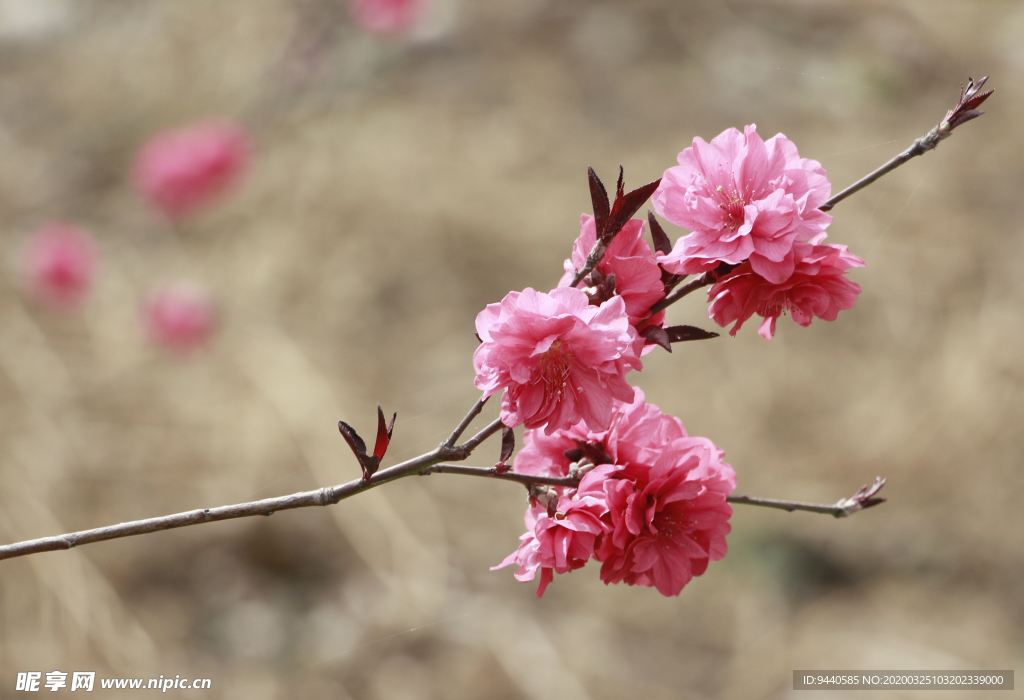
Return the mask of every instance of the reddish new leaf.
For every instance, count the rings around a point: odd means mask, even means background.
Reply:
[[[502,437],[500,459],[495,468],[498,473],[506,473],[509,469],[506,463],[514,451],[515,445],[514,431],[510,428],[503,426],[502,431]]]
[[[502,433],[502,440],[501,447],[500,460],[503,464],[510,458],[515,447],[514,431],[510,428],[503,426]]]
[[[361,468],[363,481],[368,481],[377,470],[389,444],[397,414],[393,416],[390,426],[385,426],[385,421],[381,407],[378,404],[378,428],[376,441],[373,454],[367,454],[365,442],[352,427],[343,421],[339,421],[338,426],[340,432],[357,458]]]
[[[603,231],[607,224],[610,211],[610,206],[607,192],[603,184],[592,168],[588,166],[588,177],[596,228],[599,241]]]
[[[610,243],[615,234],[623,227],[644,204],[656,190],[661,182],[660,177],[659,179],[618,197],[612,207],[606,229],[604,230],[602,239],[606,244]]]
[[[383,411],[378,403],[378,427],[376,441],[373,454],[378,460],[382,460],[389,444],[392,435],[397,413],[393,415],[390,426],[386,426]]]
[[[366,448],[365,443],[355,430],[345,422],[339,420],[338,425],[339,431],[348,443],[354,454],[358,457],[366,455]]]
[[[978,93],[987,80],[988,75],[976,82],[970,78],[966,89],[961,84],[961,96],[956,106],[946,114],[944,122],[948,122],[950,130],[972,119],[982,115],[984,113],[976,109],[995,91],[991,90],[980,94]]]
[[[672,251],[672,245],[670,239],[660,224],[652,211],[648,210],[648,220],[655,251],[661,254],[666,255]]]
[[[718,333],[707,331],[697,327],[684,325],[674,326],[664,329],[667,332],[670,342],[678,342],[707,339],[719,337]]]
[[[655,344],[660,346],[669,352],[672,352],[670,335],[665,329],[659,326],[651,326],[640,331],[640,335],[645,338],[645,345],[651,345]]]

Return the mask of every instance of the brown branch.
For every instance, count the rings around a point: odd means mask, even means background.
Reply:
[[[954,129],[963,123],[984,114],[977,109],[993,91],[977,94],[988,78],[987,76],[975,83],[970,77],[967,88],[961,87],[961,96],[956,106],[946,114],[945,118],[934,128],[925,135],[915,140],[911,147],[874,171],[843,190],[818,208],[822,211],[828,212],[839,202],[864,188],[911,159],[936,148],[939,142],[950,136]]]
[[[340,501],[385,483],[420,473],[425,469],[449,460],[459,461],[467,458],[476,447],[502,427],[500,420],[496,419],[469,440],[459,446],[450,446],[444,443],[431,452],[375,473],[368,479],[359,479],[335,486],[257,501],[226,506],[188,511],[170,515],[140,520],[0,546],[0,560],[43,552],[69,549],[81,545],[217,521],[262,515],[269,516],[278,511],[308,507],[334,505]],[[469,412],[474,415],[480,411],[475,407]]]
[[[489,397],[482,397],[474,405],[454,430],[447,440],[442,444],[448,447],[453,446],[476,416],[480,413],[483,407],[486,403]]]
[[[579,283],[594,269],[601,260],[608,246],[598,239],[588,256],[583,267],[576,271],[569,285],[570,288],[576,288]]]
[[[419,472],[423,477],[435,473],[445,473],[492,478],[519,483],[528,486],[537,484],[575,488],[579,485],[579,479],[570,476],[562,477],[550,477],[512,472],[503,472],[495,467],[491,468],[444,464],[436,464],[428,467]]]
[[[835,504],[830,505],[814,504],[790,501],[756,498],[743,495],[732,495],[727,497],[727,501],[733,503],[752,505],[785,510],[791,512],[798,510],[832,515],[837,518],[847,517],[858,511],[883,503],[887,499],[875,497],[887,481],[878,477],[872,486],[863,486],[853,497],[842,499]]]
[[[707,273],[691,281],[685,285],[679,288],[653,305],[649,312],[652,315],[656,314],[662,310],[696,290],[714,283],[719,277]]]

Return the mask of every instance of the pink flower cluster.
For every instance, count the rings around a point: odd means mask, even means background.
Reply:
[[[542,595],[555,574],[573,571],[592,559],[602,562],[600,576],[604,582],[655,587],[664,595],[677,595],[694,576],[702,575],[710,562],[724,557],[732,510],[725,497],[735,488],[735,473],[722,459],[724,453],[707,439],[689,437],[679,419],[662,414],[658,407],[647,403],[640,389],[631,403],[616,402],[610,429],[596,433],[578,426],[548,434],[527,430],[524,447],[515,459],[516,472],[559,477],[587,470],[577,489],[557,491],[545,503],[538,500],[525,512],[527,529],[519,548],[494,569],[518,563],[516,578],[526,582],[540,575],[537,597]]]
[[[667,170],[652,200],[657,212],[671,222],[693,232],[678,240],[671,252],[657,259],[666,271],[685,275],[718,270],[726,275],[710,291],[709,301],[728,291],[732,299],[712,305],[711,315],[721,326],[736,320],[732,335],[754,312],[766,318],[761,335],[770,340],[779,314],[791,310],[800,325],[808,325],[814,316],[833,321],[837,311],[851,307],[860,289],[856,284],[834,278],[849,268],[864,264],[841,247],[822,244],[831,216],[818,209],[830,196],[831,186],[823,168],[816,161],[800,158],[795,145],[781,133],[764,142],[751,124],[741,132],[730,128],[708,143],[696,137],[692,146],[679,154],[678,165]],[[729,282],[731,277],[742,277],[742,281]]]
[[[709,284],[710,317],[733,334],[755,313],[764,319],[758,333],[770,341],[779,316],[789,312],[801,327],[816,317],[831,321],[853,304],[861,288],[844,277],[847,270],[864,265],[843,246],[824,244],[831,217],[820,210],[832,188],[819,163],[800,157],[793,143],[780,134],[764,142],[751,124],[742,133],[731,128],[708,143],[698,137],[660,181],[625,194],[621,172],[613,203],[593,170],[589,172],[595,216],[582,215],[580,232],[557,288],[546,295],[532,289],[508,294],[500,304],[491,304],[475,319],[480,346],[474,355],[475,383],[486,397],[502,391],[501,422],[508,428],[525,425],[524,446],[513,462],[517,474],[560,480],[557,486],[531,482],[531,502],[520,546],[496,568],[517,564],[516,578],[524,582],[539,578],[538,598],[557,574],[569,572],[599,560],[603,582],[655,587],[664,595],[678,595],[688,582],[725,554],[735,476],[719,448],[705,438],[690,437],[679,419],[665,415],[625,382],[626,371],[642,369],[640,358],[647,347],[716,336],[690,325],[665,327],[663,305]],[[651,192],[657,213],[692,232],[673,245],[651,215],[652,235],[658,256],[644,238],[645,221],[630,219]],[[703,274],[689,290],[670,299],[666,296],[690,274]],[[511,450],[503,439],[502,468]]]

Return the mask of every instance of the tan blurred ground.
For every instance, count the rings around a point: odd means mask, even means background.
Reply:
[[[803,331],[786,318],[768,345],[748,326],[739,335],[651,354],[637,382],[652,401],[725,448],[745,494],[831,502],[883,474],[890,503],[846,521],[740,507],[726,557],[672,600],[646,588],[604,587],[593,566],[557,579],[541,602],[508,571],[487,571],[516,546],[525,499],[519,487],[444,475],[398,483],[333,507],[202,526],[0,563],[0,696],[11,697],[17,671],[96,671],[99,676],[212,678],[203,698],[559,698],[821,698],[847,695],[791,691],[792,669],[1024,669],[1024,434],[1023,133],[1024,5],[1012,2],[809,0],[587,3],[573,0],[442,3],[431,25],[409,42],[371,38],[351,27],[344,4],[322,0],[138,1],[0,0],[0,256],[0,542],[337,484],[359,474],[334,426],[342,418],[368,433],[376,402],[399,413],[390,463],[436,446],[472,402],[473,315],[511,289],[553,286],[588,204],[586,165],[610,179],[621,162],[629,185],[656,179],[691,139],[755,121],[765,137],[782,130],[842,188],[908,145],[953,106],[959,81],[991,73],[989,112],[931,152],[836,208],[830,235],[868,261],[852,278],[865,288],[855,308]],[[137,200],[125,178],[134,150],[154,131],[208,116],[238,117],[256,135],[255,167],[239,191],[174,232]],[[25,300],[17,270],[21,244],[36,225],[52,217],[72,218],[97,234],[103,254],[99,284],[82,317],[57,317]],[[144,346],[136,320],[139,301],[153,282],[186,276],[213,288],[224,322],[210,354],[178,362]],[[708,324],[705,304],[697,297],[673,309],[673,321]],[[948,690],[927,697],[978,697]]]

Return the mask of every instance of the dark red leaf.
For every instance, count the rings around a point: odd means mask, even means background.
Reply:
[[[386,426],[384,414],[378,403],[378,424],[377,435],[373,455],[379,460],[383,458],[389,444],[397,416],[397,412],[393,416],[390,426]]]
[[[343,421],[338,422],[339,431],[345,439],[356,456],[361,468],[363,481],[368,481],[371,476],[376,472],[379,466],[380,460],[376,455],[367,455],[365,443],[353,428]]]
[[[348,443],[354,454],[358,457],[366,455],[366,448],[365,443],[355,430],[345,422],[339,421],[338,425],[339,431]]]
[[[653,212],[648,209],[648,220],[655,251],[661,254],[666,255],[672,251],[672,245],[670,239],[656,218]]]
[[[624,171],[622,166],[620,163],[619,174],[617,179],[616,190],[616,201],[622,200],[624,193]]]
[[[588,166],[588,177],[598,239],[600,239],[603,231],[607,225],[610,209],[609,199],[605,187],[592,168]]]
[[[684,325],[674,326],[664,329],[667,333],[670,342],[678,342],[707,339],[718,337],[718,333],[707,331],[697,327]]]
[[[651,326],[640,331],[640,335],[645,338],[645,345],[651,345],[656,344],[671,352],[671,343],[669,334],[664,328],[657,326]]]
[[[983,114],[984,113],[976,109],[995,91],[993,90],[978,94],[981,88],[987,80],[988,75],[976,82],[970,78],[966,89],[962,84],[960,98],[956,106],[948,112],[944,120],[948,123],[951,130],[962,124]]]
[[[379,466],[379,459],[373,455],[363,456],[359,461],[362,471],[362,477],[363,481],[368,481],[372,475],[376,472]]]
[[[625,224],[644,204],[656,190],[661,182],[661,178],[625,194],[621,198],[617,198],[610,212],[607,227],[603,234],[603,240],[607,245]]]
[[[510,458],[515,447],[515,442],[514,431],[510,428],[503,426],[502,433],[502,438],[500,458],[500,462],[504,463]]]

